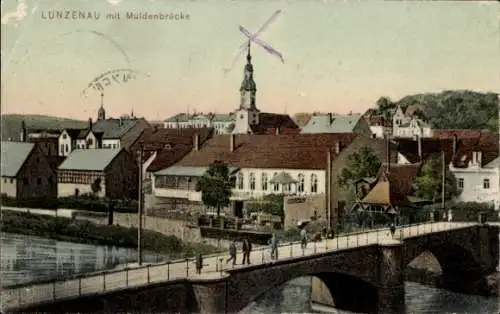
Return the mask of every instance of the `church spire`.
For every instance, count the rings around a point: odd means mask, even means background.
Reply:
[[[244,77],[240,89],[241,98],[240,105],[240,109],[256,109],[255,99],[256,91],[256,85],[253,76],[254,71],[253,66],[251,62],[251,56],[250,41],[248,44],[247,56],[246,59],[247,59],[247,63],[244,68]]]
[[[104,93],[102,91],[101,94],[101,102],[100,107],[98,111],[98,115],[97,120],[104,120],[106,119],[106,115],[103,102],[104,97]]]

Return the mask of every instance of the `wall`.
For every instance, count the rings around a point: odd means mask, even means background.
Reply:
[[[42,150],[36,144],[31,153],[27,158],[24,164],[17,174],[18,180],[16,181],[17,197],[19,199],[42,198],[47,198],[51,199],[57,197],[57,176],[52,170],[50,165]],[[27,178],[27,184],[23,181]]]
[[[459,179],[463,179],[463,188],[461,193],[458,197],[458,201],[469,202],[491,202],[495,204],[495,208],[498,210],[500,206],[500,202],[499,198],[500,192],[500,168],[495,168],[490,169],[486,168],[467,168],[463,169],[450,166],[450,170],[455,176],[458,182]],[[490,189],[483,189],[483,179],[489,179]]]
[[[119,139],[103,139],[102,142],[102,148],[111,148],[111,149],[115,148],[119,148],[121,147]]]
[[[58,183],[57,187],[57,191],[58,197],[63,197],[74,196],[75,194],[76,189],[78,189],[79,193],[79,195],[88,194],[93,194],[92,187],[91,189],[91,184],[64,183]],[[101,191],[95,194],[99,197],[104,197],[106,192],[105,184],[105,180],[104,179],[101,183]]]
[[[1,194],[6,194],[10,197],[16,197],[16,189],[17,183],[15,178],[5,177],[1,177]]]
[[[137,199],[138,193],[139,170],[137,164],[131,155],[123,149],[113,160],[110,165],[106,168],[105,172],[106,196],[112,199],[121,199],[126,198],[133,199]]]
[[[58,148],[59,156],[68,156],[70,152],[71,154],[72,146],[71,139],[67,133],[66,131],[63,131],[59,137],[58,144]],[[66,151],[66,147],[68,148]]]
[[[326,221],[325,194],[319,194],[317,195],[310,195],[302,197],[293,196],[285,197],[284,202],[284,229],[286,230],[293,227],[296,227],[299,220],[308,220],[314,215],[314,211],[316,211],[318,216],[320,216],[319,220],[324,220]]]
[[[304,192],[298,194],[320,194],[325,192],[325,170],[293,169],[267,169],[247,168],[243,168],[239,171],[243,176],[243,189],[235,189],[236,194],[240,194],[243,193],[249,197],[252,197],[253,195],[260,196],[267,194],[282,194],[282,189],[281,185],[278,191],[274,191],[273,187],[270,181],[273,177],[274,173],[278,174],[283,171],[287,172],[293,179],[298,180],[300,174],[304,175]],[[317,193],[311,193],[311,178],[313,174],[317,177]],[[262,175],[267,173],[268,179],[267,191],[262,189]],[[253,173],[255,177],[255,190],[250,190],[250,173]],[[292,191],[295,191],[295,188],[292,184]]]

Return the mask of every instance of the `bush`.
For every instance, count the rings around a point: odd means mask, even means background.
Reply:
[[[487,215],[487,221],[499,221],[498,212],[495,210],[493,205],[487,203],[467,202],[457,202],[459,203],[450,204],[449,208],[452,209],[453,220],[458,221],[468,221],[475,222],[479,221],[479,214],[482,213]]]
[[[95,224],[88,221],[74,220],[62,217],[57,217],[19,212],[4,211],[0,227],[3,232],[39,236],[65,241],[69,241],[89,244],[121,246],[135,248],[137,247],[137,228],[128,228],[116,226],[107,226]],[[213,246],[198,244],[188,244],[174,236],[166,236],[160,233],[148,230],[143,230],[142,236],[143,246],[145,250],[169,254],[172,258],[191,257],[197,252],[201,252],[205,254],[218,252],[219,250]]]

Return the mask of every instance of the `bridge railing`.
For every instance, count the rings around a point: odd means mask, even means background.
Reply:
[[[118,269],[69,277],[62,279],[4,287],[1,296],[1,303],[4,309],[9,308],[18,308],[23,306],[61,299],[103,293],[156,283],[191,278],[214,278],[220,276],[226,271],[247,266],[241,265],[243,257],[240,251],[235,264],[227,262],[228,253],[220,253],[203,256],[203,267],[199,273],[196,268],[194,259],[190,258],[145,265],[133,268]],[[469,227],[476,223],[458,223],[438,222],[436,223],[421,223],[397,227],[396,233],[392,235],[389,228],[366,230],[339,235],[331,239],[324,239],[320,241],[307,243],[305,247],[299,241],[279,244],[274,252],[269,245],[254,249],[249,256],[251,266],[274,263],[278,261],[292,259],[304,256],[308,256],[372,245],[398,240],[408,237],[460,228]]]

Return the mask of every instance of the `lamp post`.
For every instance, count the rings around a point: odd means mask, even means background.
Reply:
[[[143,157],[144,145],[141,141],[138,157],[138,166],[139,170],[138,181],[138,203],[137,201],[138,207],[138,223],[137,246],[138,244],[137,251],[138,256],[137,258],[139,267],[142,265],[142,217],[143,209],[142,211],[143,203],[143,179],[142,174],[143,170],[142,163]]]

